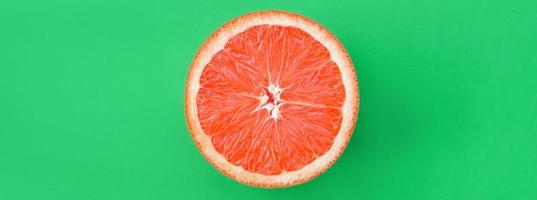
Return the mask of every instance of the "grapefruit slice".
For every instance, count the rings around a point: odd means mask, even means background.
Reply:
[[[341,155],[351,136],[356,123],[359,103],[357,78],[350,58],[341,43],[327,30],[316,22],[296,14],[280,11],[262,11],[243,15],[227,23],[210,36],[198,51],[191,66],[186,87],[185,111],[191,135],[196,145],[205,158],[216,168],[224,174],[244,184],[267,188],[284,187],[304,183],[316,177],[328,169]]]

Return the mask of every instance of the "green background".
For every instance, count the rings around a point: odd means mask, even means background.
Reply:
[[[0,9],[0,200],[27,199],[268,199],[537,199],[537,0],[474,0],[434,1],[422,0],[402,1],[388,0],[346,1],[184,1],[174,0],[142,1],[120,0],[54,0],[48,1],[26,0],[1,0]],[[347,48],[356,65],[360,83],[361,109],[357,129],[345,153],[331,169],[317,179],[306,184],[286,189],[268,190],[241,185],[227,178],[211,167],[195,147],[188,133],[183,112],[183,100],[186,75],[192,58],[204,39],[226,21],[244,13],[264,9],[282,9],[300,13],[321,23],[334,33]]]

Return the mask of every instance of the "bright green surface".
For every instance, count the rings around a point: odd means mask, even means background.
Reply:
[[[246,3],[251,1],[208,2],[188,2],[176,0],[146,1],[89,1],[55,0],[49,1],[1,0],[0,8],[0,199],[61,199],[70,200],[97,199],[239,199],[324,199],[340,197],[352,199],[537,199],[537,2],[533,0],[505,1],[401,1],[379,0],[323,3],[319,1],[298,2]],[[196,149],[188,133],[183,112],[184,85],[187,71],[194,53],[207,36],[225,22],[244,13],[262,9],[282,9],[298,12],[320,22],[337,35],[349,51],[357,66],[361,89],[361,110],[358,128],[344,155],[327,173],[307,184],[282,190],[267,190],[241,185],[222,175],[211,167]]]

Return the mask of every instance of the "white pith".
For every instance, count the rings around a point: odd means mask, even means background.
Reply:
[[[249,172],[240,167],[230,163],[219,153],[213,147],[210,137],[203,132],[198,117],[197,106],[189,106],[187,112],[192,121],[191,127],[194,139],[199,143],[198,146],[204,155],[209,158],[210,162],[217,167],[240,182],[258,185],[286,186],[298,183],[302,180],[308,180],[322,172],[339,156],[349,138],[355,123],[355,116],[357,112],[358,105],[355,76],[352,65],[348,60],[346,52],[344,52],[338,42],[324,29],[313,22],[297,17],[291,17],[286,13],[273,12],[269,14],[248,16],[248,18],[240,18],[231,24],[229,28],[224,27],[216,34],[214,39],[209,41],[201,51],[191,67],[190,82],[187,87],[188,99],[186,99],[188,105],[196,105],[196,100],[197,94],[200,88],[199,81],[204,68],[218,51],[223,49],[228,40],[240,33],[253,26],[266,24],[271,25],[291,26],[299,28],[305,31],[327,48],[331,55],[332,60],[337,64],[342,75],[342,79],[346,94],[346,98],[342,108],[342,122],[340,130],[335,138],[332,146],[326,153],[319,157],[311,163],[298,170],[289,172],[284,172],[278,175],[267,175]],[[272,111],[271,118],[278,119],[278,105],[267,104],[262,108]],[[273,94],[278,93],[278,87],[272,87]],[[262,96],[259,101],[266,101],[268,97]]]
[[[274,103],[268,102],[270,98],[267,94],[264,94],[259,98],[260,102],[260,108],[262,109],[266,109],[269,114],[270,114],[269,118],[276,120],[279,118],[279,109],[283,103],[280,97],[281,93],[283,90],[276,85],[275,85],[271,83],[267,88],[267,92],[269,92],[272,96],[273,97],[275,102]]]

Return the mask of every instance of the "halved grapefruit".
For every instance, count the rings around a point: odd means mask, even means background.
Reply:
[[[192,137],[196,145],[203,155],[213,166],[226,175],[244,184],[267,188],[284,187],[303,183],[316,177],[325,171],[339,158],[349,141],[356,123],[359,108],[358,83],[352,62],[343,46],[332,34],[318,23],[299,15],[281,11],[262,11],[243,15],[225,24],[208,38],[199,50],[194,59],[187,79],[185,106],[186,116]]]

